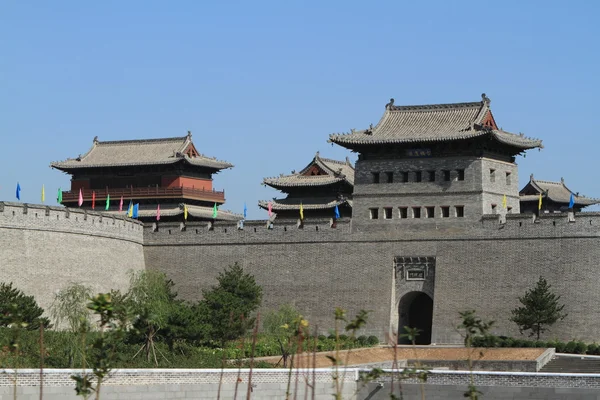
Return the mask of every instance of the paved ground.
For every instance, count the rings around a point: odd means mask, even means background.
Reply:
[[[464,348],[420,347],[415,348],[402,346],[396,349],[389,347],[366,348],[347,351],[340,351],[338,357],[343,365],[352,365],[374,363],[398,360],[414,359],[427,360],[467,360],[469,350]],[[495,360],[534,360],[544,352],[546,348],[478,348],[471,350],[473,359],[490,361]],[[299,367],[328,367],[332,365],[332,361],[326,356],[335,357],[335,352],[323,352],[314,354],[305,354],[295,357],[294,364]],[[280,361],[281,357],[262,357],[260,360],[275,364]]]

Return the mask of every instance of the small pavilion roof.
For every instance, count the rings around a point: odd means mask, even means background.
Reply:
[[[264,209],[268,209],[269,202],[273,211],[298,210],[300,209],[300,204],[302,204],[303,210],[312,210],[333,209],[336,205],[339,206],[343,204],[347,204],[352,208],[352,200],[348,199],[341,199],[332,197],[330,198],[311,198],[301,199],[297,198],[275,199],[270,201],[260,200],[258,206]]]
[[[196,218],[213,219],[213,208],[187,204],[188,215]],[[184,204],[161,204],[160,209],[161,217],[166,217],[179,216],[184,214]],[[218,209],[216,220],[233,221],[244,220],[243,215],[234,213],[230,211]],[[138,217],[145,218],[156,217],[157,211],[157,206],[141,205],[138,213]],[[111,213],[115,214],[126,215],[126,211],[106,211],[106,213]]]
[[[534,179],[533,174],[532,174],[528,183],[520,192],[520,202],[535,201],[539,201],[539,194],[542,193],[542,198],[558,203],[570,204],[571,193],[572,195],[573,193],[575,205],[586,206],[600,203],[600,199],[589,198],[572,191],[565,185],[563,177],[560,182],[556,182],[539,180]]]
[[[278,188],[310,186],[323,186],[345,181],[352,186],[354,185],[354,168],[347,157],[345,161],[334,160],[321,157],[318,151],[314,158],[307,166],[297,173],[293,171],[291,175],[281,175],[277,177],[264,178],[263,183],[272,187]],[[313,171],[319,174],[312,174]]]
[[[392,144],[438,142],[468,139],[486,135],[490,136],[499,142],[515,147],[521,151],[542,146],[541,140],[526,137],[522,134],[514,134],[498,129],[490,110],[490,101],[484,93],[480,102],[404,106],[394,106],[394,99],[390,100],[381,119],[375,127],[371,126],[367,129],[354,131],[348,134],[331,134],[329,141],[348,148],[365,145],[376,144]]]
[[[188,131],[188,136],[156,139],[109,141],[100,142],[95,136],[91,149],[85,154],[79,157],[51,163],[51,167],[65,171],[83,168],[128,166],[172,164],[179,162],[184,162],[194,166],[203,167],[218,170],[234,167],[230,163],[205,156],[197,152],[191,140],[191,133]]]

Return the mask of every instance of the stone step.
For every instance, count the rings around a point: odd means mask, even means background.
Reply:
[[[556,357],[545,365],[539,372],[554,372],[577,373],[600,373],[600,359],[589,359],[573,357]]]

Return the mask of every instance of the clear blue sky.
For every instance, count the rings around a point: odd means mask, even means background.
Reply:
[[[328,134],[363,128],[378,121],[390,96],[399,104],[478,101],[483,91],[492,99],[492,109],[499,125],[508,130],[543,139],[545,148],[518,159],[522,186],[533,172],[538,179],[559,180],[562,175],[571,189],[593,197],[600,197],[600,180],[597,175],[600,128],[596,100],[600,90],[600,2],[591,1],[440,1],[212,2],[190,1],[6,1],[0,4],[0,199],[13,201],[16,182],[21,184],[23,202],[39,202],[42,183],[52,201],[57,187],[69,188],[69,176],[49,168],[49,163],[87,152],[95,135],[104,140],[182,136],[190,129],[199,152],[231,162],[236,166],[215,176],[214,187],[226,190],[226,208],[240,213],[246,201],[250,218],[263,218],[256,201],[279,196],[277,191],[261,186],[262,178],[304,168],[318,149],[324,156],[343,159],[349,152],[327,143]]]

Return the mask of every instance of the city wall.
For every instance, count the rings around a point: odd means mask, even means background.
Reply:
[[[164,271],[175,283],[180,296],[191,301],[201,299],[203,290],[215,284],[218,273],[237,261],[258,280],[264,291],[263,310],[273,309],[285,303],[293,303],[323,334],[333,327],[333,313],[336,307],[346,309],[350,318],[362,309],[370,311],[368,325],[360,334],[375,335],[385,341],[398,324],[398,309],[403,295],[421,290],[434,298],[432,343],[460,343],[462,339],[456,329],[459,311],[474,309],[484,318],[496,321],[495,333],[518,336],[516,326],[509,321],[510,310],[518,305],[518,299],[543,275],[566,305],[567,316],[544,335],[545,339],[579,340],[598,341],[600,291],[595,289],[600,277],[600,213],[580,213],[571,218],[566,214],[545,214],[538,218],[524,214],[487,215],[477,222],[439,219],[405,220],[379,220],[354,226],[350,219],[342,219],[332,228],[329,220],[308,221],[301,229],[293,222],[275,220],[270,230],[265,221],[247,221],[242,230],[232,223],[164,223],[143,225],[137,221],[80,210],[16,203],[0,202],[0,282],[10,282],[34,297],[47,310],[55,293],[70,282],[89,284],[97,291],[127,288],[127,271],[148,268]],[[435,270],[429,281],[406,281],[395,265],[395,257],[435,257]]]
[[[588,341],[598,340],[598,330],[600,294],[594,287],[600,276],[597,260],[600,256],[600,213],[580,213],[571,222],[566,214],[548,214],[536,219],[529,215],[510,214],[504,219],[497,215],[490,215],[475,223],[438,220],[423,220],[404,223],[378,220],[371,226],[361,224],[360,229],[353,229],[351,220],[341,221],[332,229],[327,220],[308,223],[300,230],[294,223],[275,222],[270,230],[263,221],[247,222],[242,231],[232,224],[189,223],[183,231],[178,224],[159,224],[156,230],[146,225],[144,235],[146,267],[164,271],[174,280],[180,295],[189,300],[200,300],[202,290],[214,285],[217,273],[237,261],[255,277],[264,290],[263,309],[273,309],[284,303],[293,303],[324,333],[333,326],[333,309],[343,307],[351,317],[362,309],[371,311],[365,334],[375,334],[385,341],[392,326],[397,326],[399,301],[405,294],[419,289],[433,295],[434,305],[432,343],[460,343],[458,312],[474,308],[484,319],[496,320],[495,333],[518,336],[517,328],[509,319],[511,309],[518,305],[518,297],[535,284],[540,276],[545,277],[566,305],[567,318],[557,323],[544,337],[548,339],[580,339]],[[425,283],[405,281],[395,273],[394,259],[399,256],[433,256],[436,260],[433,288],[425,288]]]
[[[78,282],[91,286],[95,292],[106,291],[113,289],[127,289],[129,280],[127,271],[144,269],[143,248],[143,225],[137,221],[81,210],[20,203],[0,202],[0,282],[13,282],[14,286],[35,297],[38,303],[47,311],[56,292],[72,282]]]

